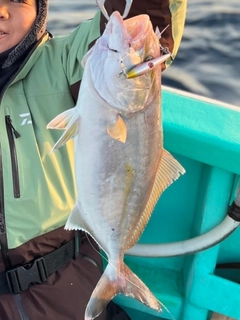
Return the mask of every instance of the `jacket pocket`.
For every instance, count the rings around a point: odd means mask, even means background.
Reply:
[[[20,135],[14,127],[11,120],[10,115],[6,115],[5,117],[6,127],[9,144],[10,149],[10,153],[12,169],[13,189],[13,193],[15,198],[20,198],[20,189],[19,176],[18,165],[16,148],[15,143],[15,139],[19,138],[21,136]]]

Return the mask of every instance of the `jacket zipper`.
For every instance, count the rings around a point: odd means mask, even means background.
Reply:
[[[11,266],[11,262],[10,260],[7,242],[7,237],[5,221],[4,202],[3,178],[3,174],[1,148],[0,151],[0,238],[1,252],[2,256],[6,269],[6,270],[10,270]],[[19,178],[17,157],[15,144],[14,135],[16,139],[20,137],[20,135],[17,131],[12,124],[11,118],[8,114],[5,118],[6,125],[10,148],[11,158],[12,164],[13,186],[13,191],[15,199],[20,197],[20,189]],[[32,49],[12,79],[10,79],[8,83],[6,83],[4,87],[0,92],[0,103],[1,103],[4,93],[9,85],[16,77],[19,74],[26,62],[40,42],[42,37],[37,43]],[[20,295],[14,299],[14,300],[20,316],[21,320],[29,320],[24,308]],[[45,36],[46,32],[45,34],[41,37]]]
[[[20,137],[20,135],[14,127],[11,120],[10,115],[8,115],[5,117],[7,133],[9,142],[11,159],[12,169],[13,189],[13,193],[15,198],[20,198],[20,189],[19,178],[18,165],[16,149],[14,137],[16,139]]]
[[[5,118],[7,133],[8,138],[9,142],[11,159],[12,166],[13,188],[14,197],[19,199],[20,195],[20,190],[19,177],[17,157],[16,148],[14,139],[20,138],[20,135],[13,125],[9,114]],[[2,257],[7,271],[12,268],[8,249],[6,228],[5,219],[3,196],[4,190],[3,192],[3,182],[2,187],[0,190],[0,206],[1,210],[0,215],[0,237],[1,251]],[[29,319],[24,309],[20,294],[13,297],[21,320],[29,320]],[[2,168],[2,163],[0,158],[0,170],[1,175],[0,178],[2,183],[3,181]],[[1,153],[0,156],[1,158]]]

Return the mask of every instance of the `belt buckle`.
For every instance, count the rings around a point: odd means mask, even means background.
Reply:
[[[24,291],[28,289],[32,284],[40,284],[46,281],[48,277],[48,274],[44,258],[42,256],[41,258],[35,259],[33,263],[29,266],[28,264],[21,266],[15,268],[6,272],[6,276],[8,285],[10,292],[14,294],[18,294],[22,291]]]

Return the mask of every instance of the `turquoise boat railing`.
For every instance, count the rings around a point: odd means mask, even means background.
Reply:
[[[164,87],[162,95],[163,113],[164,147],[174,155],[186,170],[186,174],[181,177],[166,190],[157,203],[152,216],[139,242],[144,243],[166,243],[183,240],[195,237],[210,230],[216,226],[226,217],[229,206],[235,198],[240,175],[240,108],[218,102]],[[157,313],[133,299],[119,295],[115,298],[115,302],[121,305],[128,313],[132,320],[155,320],[164,319],[187,320],[203,320],[210,319],[212,312],[217,312],[236,319],[240,319],[240,273],[224,272],[217,268],[219,263],[240,262],[240,228],[220,243],[208,249],[195,254],[168,258],[150,258],[126,256],[125,261],[131,268],[146,284],[155,295],[164,305],[162,313]]]

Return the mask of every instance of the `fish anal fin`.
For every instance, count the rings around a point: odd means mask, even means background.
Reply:
[[[161,304],[154,296],[144,283],[122,262],[116,267],[110,262],[104,272],[92,294],[87,306],[85,313],[85,320],[91,320],[96,318],[104,309],[111,300],[118,294],[122,294],[136,299],[142,303],[157,311],[161,312]]]
[[[127,127],[122,117],[118,114],[116,118],[116,121],[112,122],[108,122],[107,127],[107,131],[110,137],[123,143],[125,143],[127,138]]]
[[[85,222],[82,218],[80,212],[81,208],[79,207],[79,203],[77,202],[74,207],[65,225],[64,229],[69,230],[82,230],[86,231],[87,227]]]
[[[132,236],[129,241],[127,247],[127,251],[137,242],[145,227],[149,220],[153,210],[160,196],[165,189],[174,181],[178,179],[180,175],[185,173],[185,170],[179,163],[170,153],[163,149],[162,154],[161,160],[159,164],[157,172],[152,190],[149,198],[145,208],[138,223],[138,224],[133,232]]]
[[[90,237],[94,239],[94,240],[98,245],[100,247],[102,246],[96,237],[94,237],[94,233],[91,227],[85,219],[83,218],[81,213],[83,213],[84,212],[81,206],[80,202],[76,202],[76,203],[73,209],[68,218],[64,228],[66,230],[81,230],[90,235]]]
[[[52,150],[53,151],[59,148],[64,145],[67,141],[73,139],[78,133],[79,126],[80,122],[80,117],[77,111],[76,107],[72,109],[70,109],[62,113],[57,116],[47,125],[47,129],[56,129],[65,130],[61,137],[60,138],[53,147]]]

